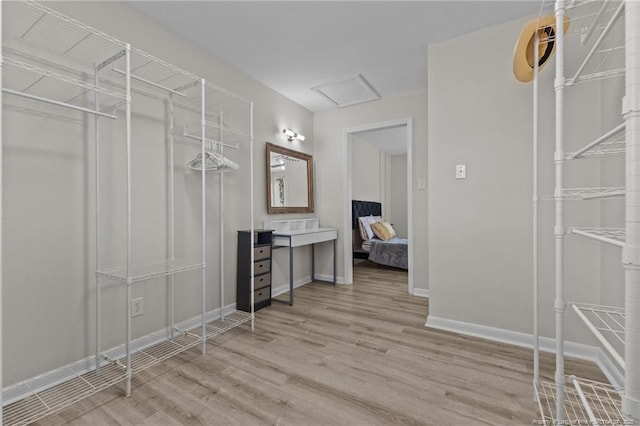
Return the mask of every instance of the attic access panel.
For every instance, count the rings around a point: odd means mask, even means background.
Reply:
[[[332,102],[339,107],[344,107],[357,104],[379,99],[380,95],[362,75],[358,75],[348,79],[318,86],[311,88]]]

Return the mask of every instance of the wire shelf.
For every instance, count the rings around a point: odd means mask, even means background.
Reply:
[[[567,36],[578,36],[586,51],[583,62],[574,70],[568,70],[567,86],[581,83],[622,76],[625,72],[624,39],[624,1],[617,0],[601,1],[574,1],[567,10],[570,21],[570,27]]]
[[[195,346],[202,341],[201,337],[193,333],[185,332],[174,337],[141,349],[137,350],[131,354],[131,369],[133,374],[136,374],[158,364],[163,361],[166,360]],[[122,368],[126,369],[126,357],[121,355],[125,347],[121,346],[105,354],[107,359],[113,359],[117,357],[114,362]]]
[[[550,382],[541,382],[536,388],[540,413],[544,425],[573,424],[577,425],[586,424],[618,425],[631,424],[623,415],[621,411],[621,394],[610,385],[584,379],[580,379],[570,376],[565,380],[564,410],[563,423],[558,422],[555,412],[557,394],[555,384]]]
[[[570,228],[571,233],[593,239],[613,245],[620,247],[623,247],[625,242],[625,228]]]
[[[4,57],[4,66],[14,67],[18,69],[15,72],[20,74],[23,79],[27,80],[25,86],[21,91],[26,92],[45,77],[51,78],[76,87],[86,93],[92,91],[121,100],[125,100],[125,95],[102,87],[99,87],[91,83],[87,82],[50,70],[45,69],[10,57]],[[11,70],[4,70],[11,76]],[[28,76],[31,72],[35,76],[31,78]]]
[[[12,17],[3,23],[3,38],[19,41],[25,45],[60,56],[64,56],[75,59],[82,63],[87,63],[90,70],[92,65],[98,63],[124,49],[127,44],[56,11],[36,2],[27,0],[4,3],[3,11],[6,17]]]
[[[205,89],[204,87],[205,103],[208,109],[214,107],[236,102],[249,106],[251,102],[247,99],[241,96],[211,82],[205,80]],[[180,90],[184,92],[190,103],[196,104],[200,105],[202,97],[202,90],[199,79],[194,83],[186,85]]]
[[[240,311],[236,311],[230,314],[225,315],[224,319],[221,318],[206,324],[206,336],[207,340],[222,334],[250,321],[253,317],[251,313]],[[192,332],[202,337],[202,328],[197,328],[191,331]]]
[[[63,64],[75,73],[92,76],[96,68],[101,69],[101,81],[114,86],[122,86],[125,69],[124,52],[128,44],[45,6],[30,0],[8,2],[4,7],[4,14],[11,17],[3,26],[3,35],[5,42],[21,53],[28,53],[32,55],[29,61],[31,66],[48,69],[50,65],[59,66]],[[202,92],[199,87],[201,79],[195,75],[139,49],[130,47],[130,70],[132,83],[160,90],[165,95],[174,94],[199,107],[198,100]],[[251,103],[239,95],[207,81],[206,86],[207,106],[228,104],[232,102],[238,102],[247,106]],[[10,78],[5,83],[19,92],[20,80],[15,86]]]
[[[624,343],[625,339],[625,331],[624,327],[625,321],[625,308],[589,304],[575,303],[570,303],[582,312],[592,314],[595,320],[592,323],[597,329],[603,332],[609,333],[616,338],[619,342]]]
[[[623,76],[625,71],[624,48],[624,0],[611,0],[605,1],[597,0],[567,1],[565,15],[568,21],[568,27],[564,38],[576,44],[576,52],[581,44],[583,59],[573,70],[567,63],[566,74],[566,85],[570,86],[582,83]],[[554,16],[554,1],[546,0],[541,5],[539,17]],[[547,41],[554,42],[556,37],[552,36]]]
[[[625,187],[585,187],[583,188],[564,188],[562,195],[565,200],[585,200],[601,198],[623,197],[625,194]]]
[[[609,341],[609,339],[619,344],[625,344],[625,320],[626,316],[623,308],[588,304],[580,304],[571,302],[569,305],[588,328],[602,344],[604,348],[624,371],[625,365],[624,359],[620,354]]]
[[[586,158],[594,158],[612,156],[619,156],[625,154],[625,126],[624,123],[614,128],[579,150],[573,153],[567,154],[566,159],[570,160]]]
[[[170,275],[176,273],[184,272],[203,268],[204,264],[192,260],[182,259],[176,259],[172,260],[162,260],[132,267],[128,277],[126,267],[121,266],[96,272],[96,276],[100,278],[105,278],[118,281],[127,282],[129,278],[132,283]]]
[[[47,56],[52,55],[72,61],[86,70],[93,72],[95,66],[104,65],[109,58],[119,57],[128,44],[32,0],[21,0],[5,4],[5,15],[11,17],[3,27],[3,34],[7,39],[28,49],[47,52]],[[169,87],[177,87],[199,80],[196,76],[139,49],[131,48],[131,72],[137,76],[154,83],[164,83]]]
[[[15,399],[15,395],[29,395],[7,405],[3,407],[3,425],[26,425],[71,405],[80,400],[88,397],[121,381],[126,378],[125,371],[114,363],[110,363],[101,367],[101,369],[83,373],[75,372],[68,368],[60,369],[57,375],[44,377],[40,376],[13,386],[3,393],[3,400],[8,401]]]
[[[223,124],[215,123],[210,121],[206,121],[204,127],[205,135],[207,140],[218,141],[224,139],[225,144],[248,142],[250,141],[250,136],[234,127]],[[202,135],[202,122],[193,122],[175,127],[172,131],[174,135],[185,138],[200,139]]]
[[[562,191],[562,198],[565,200],[582,200],[601,199],[605,198],[607,199],[624,197],[625,193],[625,187],[585,187],[581,188],[564,188]],[[540,199],[547,201],[555,200],[555,197],[551,196],[544,196]]]
[[[25,425],[45,417],[126,379],[126,361],[124,344],[105,353],[105,359],[110,360],[98,370],[79,363],[56,370],[53,374],[49,373],[9,387],[3,392],[2,399],[6,404],[3,409],[3,420],[5,425]],[[202,342],[201,328],[197,327],[193,332],[183,332],[173,338],[154,343],[133,352],[131,356],[131,374],[137,374],[195,346]],[[220,335],[250,321],[253,316],[249,313],[237,311],[225,316],[224,320],[218,319],[207,324],[207,339]]]

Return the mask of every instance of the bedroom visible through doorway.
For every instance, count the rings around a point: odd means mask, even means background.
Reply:
[[[345,276],[347,284],[353,282],[353,258],[376,259],[382,266],[394,266],[408,269],[408,292],[413,295],[412,257],[413,253],[411,240],[412,216],[411,162],[411,118],[379,123],[375,123],[345,130],[345,140],[347,180],[345,187],[345,228],[344,245],[345,254],[354,254],[345,256]],[[356,228],[358,210],[361,206],[376,208],[375,203],[380,203],[378,208],[383,219],[391,224],[400,239],[394,239],[383,245],[378,239],[373,240],[374,250],[369,253],[371,246],[367,241],[363,249],[360,233]],[[354,200],[365,202],[354,204]]]

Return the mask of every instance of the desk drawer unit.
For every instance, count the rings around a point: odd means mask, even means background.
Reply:
[[[264,274],[270,272],[271,260],[272,259],[268,259],[266,260],[258,261],[254,262],[254,268],[253,266],[254,276],[256,276],[262,274]]]
[[[254,281],[254,289],[260,289],[271,285],[271,275],[272,274],[268,273],[267,274],[263,274],[258,276],[255,276]]]
[[[237,287],[237,309],[242,311],[251,312],[251,298],[252,294],[251,285],[251,273],[254,277],[253,306],[254,312],[271,304],[271,256],[272,234],[272,230],[255,230],[253,242],[253,247],[251,244],[251,235],[250,231],[238,231]],[[253,263],[250,261],[253,253]]]
[[[265,288],[257,290],[254,293],[254,304],[256,304],[257,305],[270,299],[270,288]]]
[[[258,261],[271,258],[271,246],[259,246],[254,248],[254,261]]]

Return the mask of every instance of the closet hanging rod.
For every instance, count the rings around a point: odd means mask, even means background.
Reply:
[[[234,145],[227,144],[217,140],[209,138],[204,138],[205,143],[206,142],[211,142],[217,144],[222,144],[224,147],[237,150],[239,149],[239,143],[238,143]],[[177,136],[181,136],[190,139],[200,141],[204,139],[199,136],[185,133]]]
[[[86,108],[58,101],[47,98],[16,91],[9,89],[4,88],[1,90],[5,93],[47,103],[67,108],[108,118],[113,119],[117,119],[117,116],[98,111],[93,110]]]
[[[159,84],[138,76],[130,72],[130,77],[135,80],[139,81],[152,86],[166,91],[170,93],[184,97],[188,96],[184,93],[175,90]],[[116,68],[112,68],[113,71],[117,73],[122,75],[126,75],[126,72],[123,71]]]
[[[618,19],[624,7],[624,2],[622,2],[618,8],[617,8],[612,17],[587,55],[579,68],[573,78],[567,81],[567,85],[574,85],[586,67],[587,64],[593,55],[597,52],[598,48],[602,42],[606,37],[613,27],[615,23]]]

